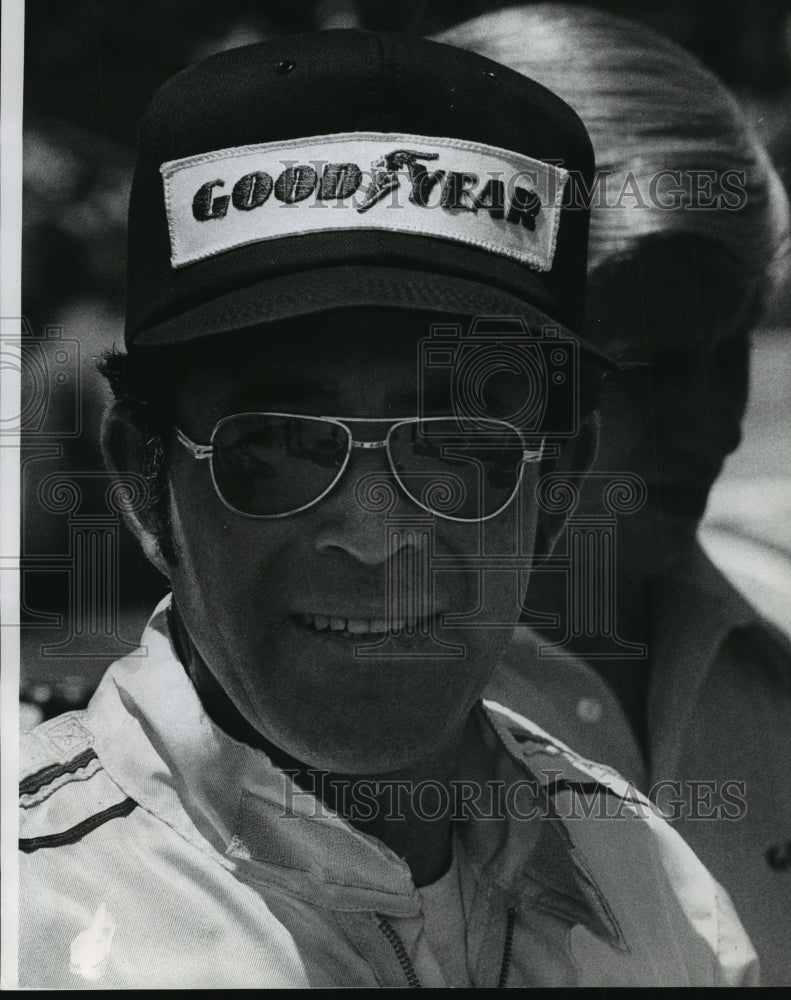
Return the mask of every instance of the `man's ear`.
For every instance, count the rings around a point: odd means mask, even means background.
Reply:
[[[542,460],[541,469],[542,477],[550,473],[580,476],[589,470],[594,463],[598,447],[599,433],[599,415],[594,411],[586,416],[581,423],[577,434],[560,445],[560,455]],[[553,512],[549,511],[539,507],[535,552],[537,557],[548,557],[554,549],[569,515],[569,511]]]
[[[145,477],[147,447],[139,428],[123,404],[115,402],[105,412],[101,429],[101,446],[106,467],[113,477],[122,480],[130,475],[137,477]],[[160,547],[148,503],[142,505],[128,504],[124,510],[124,518],[129,528],[138,540],[145,555],[162,574],[169,578],[169,568]]]

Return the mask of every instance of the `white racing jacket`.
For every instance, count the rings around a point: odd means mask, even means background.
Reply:
[[[170,644],[165,601],[144,631],[142,650],[110,667],[87,710],[58,717],[28,734],[23,754],[20,877],[20,986],[44,988],[229,988],[359,986],[444,986],[445,980],[423,930],[421,899],[406,864],[378,840],[359,831],[295,786],[261,753],[231,739],[208,718]],[[506,814],[493,821],[480,810],[456,825],[455,848],[460,859],[469,975],[475,986],[733,985],[757,982],[755,954],[727,898],[682,839],[611,771],[582,760],[521,717],[490,701],[478,709],[489,780],[505,789]]]

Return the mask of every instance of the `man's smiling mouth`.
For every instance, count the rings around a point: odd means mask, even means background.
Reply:
[[[425,631],[430,625],[435,616],[419,617],[378,617],[372,618],[331,616],[322,614],[310,614],[302,613],[295,616],[296,620],[302,625],[318,632],[325,632],[339,636],[361,637],[366,635],[381,636],[391,632],[402,632]]]

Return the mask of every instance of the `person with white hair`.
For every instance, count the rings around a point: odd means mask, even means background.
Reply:
[[[697,529],[724,458],[738,446],[748,390],[750,336],[765,313],[788,257],[788,204],[780,180],[732,95],[692,55],[642,26],[589,8],[546,4],[507,8],[466,22],[439,36],[442,41],[478,52],[545,84],[575,108],[591,134],[598,171],[588,196],[591,207],[587,336],[624,364],[624,375],[605,393],[600,410],[600,445],[591,473],[571,484],[576,492],[575,520],[601,521],[604,485],[625,479],[638,493],[632,514],[618,518],[613,575],[576,579],[576,594],[561,559],[533,573],[525,605],[527,622],[549,621],[560,606],[568,609],[560,629],[540,624],[538,641],[524,628],[495,683],[519,701],[525,713],[594,759],[606,761],[649,791],[731,895],[760,956],[764,983],[791,983],[791,885],[791,791],[783,769],[791,727],[791,652],[787,641],[714,567],[697,541]],[[611,615],[610,624],[585,619],[585,598]]]

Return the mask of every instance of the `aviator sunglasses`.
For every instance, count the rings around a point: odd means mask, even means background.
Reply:
[[[520,485],[525,463],[539,461],[543,448],[543,440],[537,449],[528,448],[521,432],[511,424],[497,419],[440,417],[418,418],[342,418],[269,412],[228,415],[215,425],[208,445],[197,444],[176,427],[177,438],[196,460],[209,460],[214,487],[222,502],[235,513],[254,518],[279,518],[302,512],[322,500],[339,482],[354,450],[384,449],[393,476],[404,493],[423,510],[451,521],[478,522],[497,516],[512,501]],[[379,440],[356,440],[350,424],[390,424],[385,437]]]

